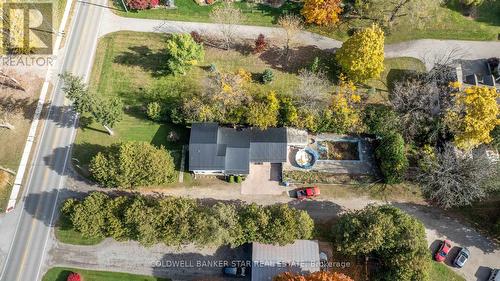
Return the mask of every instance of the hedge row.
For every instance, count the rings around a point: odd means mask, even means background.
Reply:
[[[83,236],[92,238],[111,237],[117,240],[135,240],[144,245],[150,245],[162,242],[169,246],[176,246],[193,243],[199,246],[210,246],[227,245],[236,246],[249,242],[257,242],[282,245],[291,243],[296,239],[310,239],[315,225],[309,215],[304,211],[294,209],[285,204],[262,206],[254,204],[246,205],[238,205],[223,203],[218,203],[212,206],[203,205],[193,199],[170,197],[149,197],[138,195],[131,197],[123,196],[112,198],[102,192],[93,192],[83,200],[69,199],[62,206],[62,214],[69,218],[75,230],[81,232]]]

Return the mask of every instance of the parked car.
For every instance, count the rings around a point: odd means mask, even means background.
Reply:
[[[320,190],[318,187],[314,186],[315,187],[307,187],[299,189],[296,191],[297,197],[299,200],[311,198],[316,196],[320,195]]]
[[[245,277],[247,273],[247,268],[242,266],[239,267],[235,266],[229,266],[223,268],[223,274],[228,276],[235,277]]]
[[[500,269],[492,269],[489,277],[488,281],[500,281]]]
[[[446,258],[451,248],[451,243],[449,240],[445,240],[441,242],[439,249],[435,255],[435,260],[439,262],[443,262]]]
[[[460,252],[459,252],[455,258],[453,265],[459,268],[462,268],[468,260],[470,256],[470,253],[468,249],[466,248],[461,248]]]

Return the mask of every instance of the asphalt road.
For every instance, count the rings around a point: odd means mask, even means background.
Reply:
[[[17,207],[22,210],[15,213],[18,215],[15,233],[1,276],[1,280],[10,281],[35,281],[41,279],[47,246],[50,237],[59,195],[59,190],[64,186],[65,180],[64,173],[70,157],[70,150],[75,134],[76,117],[61,92],[61,84],[56,77],[52,94],[53,98],[45,121],[41,129],[41,133],[30,168],[30,172],[25,185],[22,201]],[[103,0],[91,0],[87,2],[77,1],[70,31],[62,57],[58,58],[59,72],[66,71],[88,78],[89,71],[91,67],[103,10],[101,5],[108,4]]]

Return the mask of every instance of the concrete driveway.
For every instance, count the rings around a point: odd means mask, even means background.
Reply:
[[[282,165],[281,164],[263,163],[261,164],[250,164],[250,173],[243,182],[241,186],[241,194],[248,195],[280,195],[287,190],[285,187],[280,185]]]

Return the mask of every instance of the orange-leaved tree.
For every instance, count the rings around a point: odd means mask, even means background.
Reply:
[[[278,275],[273,278],[273,281],[355,281],[349,277],[341,273],[326,271],[320,271],[322,272],[317,272],[305,275],[296,274],[289,272],[285,272]]]
[[[326,25],[335,24],[339,22],[340,18],[339,16],[342,11],[341,0],[305,0],[301,13],[305,18],[306,23],[313,23],[319,25]]]

